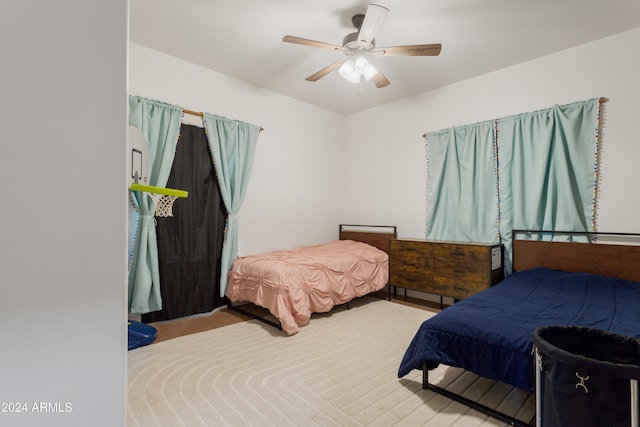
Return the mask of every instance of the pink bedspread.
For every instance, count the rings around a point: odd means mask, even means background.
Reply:
[[[388,256],[385,252],[367,244],[350,240],[338,240],[330,243],[236,258],[228,277],[227,296],[233,302],[248,301],[268,309],[280,322],[283,330],[289,335],[299,332],[299,327],[307,324],[312,313],[328,312],[335,306],[380,289],[386,285],[389,277]]]

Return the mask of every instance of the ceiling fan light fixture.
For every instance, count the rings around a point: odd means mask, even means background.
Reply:
[[[339,69],[339,73],[343,78],[348,80],[351,75],[355,73],[356,73],[355,64],[353,60],[354,59],[348,59]]]
[[[362,73],[366,80],[368,81],[375,76],[378,72],[377,70],[372,64],[368,63],[368,65],[364,71]]]
[[[352,83],[358,83],[361,81],[361,77],[364,77],[367,81],[377,74],[377,71],[373,65],[362,55],[357,55],[352,58],[349,58],[339,69],[339,73],[343,78]]]
[[[355,68],[359,73],[363,73],[367,68],[370,64],[369,63],[365,57],[361,55],[355,55],[353,60]]]
[[[352,83],[359,83],[361,74],[356,68],[356,62],[351,58],[345,62],[339,69],[339,73],[343,78]]]

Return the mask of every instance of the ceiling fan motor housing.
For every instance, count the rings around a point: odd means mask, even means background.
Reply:
[[[343,47],[344,47],[351,50],[355,50],[359,48],[359,46],[357,42],[359,32],[352,32],[354,33],[347,34],[343,39]],[[372,40],[367,49],[367,50],[372,48],[375,47],[375,40],[376,39]]]

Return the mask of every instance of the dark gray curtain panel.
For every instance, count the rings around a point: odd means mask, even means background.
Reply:
[[[156,218],[157,224],[158,247],[162,305],[162,310],[143,315],[142,322],[150,322],[173,319],[211,311],[225,303],[220,295],[220,264],[226,218],[226,212],[218,184],[204,129],[200,127],[182,124],[180,135],[167,187],[189,191],[189,197],[179,199],[174,203],[173,210],[174,216],[167,218]]]

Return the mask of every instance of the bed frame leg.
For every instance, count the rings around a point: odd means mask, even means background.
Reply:
[[[542,427],[542,388],[541,361],[541,357],[537,347],[535,347],[534,358],[535,379],[536,385],[535,397],[536,407],[536,427]]]
[[[233,305],[232,301],[227,301],[227,308],[231,310],[235,311],[241,314],[254,320],[257,320],[261,322],[276,328],[277,329],[282,331],[282,325],[278,322],[273,322],[268,319],[261,317],[243,309],[238,306]]]
[[[638,408],[639,400],[638,380],[632,379],[630,381],[630,387],[631,409],[631,427],[640,427],[640,417]]]
[[[531,427],[531,424],[525,422],[473,401],[462,396],[435,385],[429,383],[428,378],[428,374],[427,363],[423,361],[422,366],[423,379],[422,388],[427,389],[444,396],[478,411],[507,423],[508,425],[522,427]]]
[[[423,361],[422,366],[422,388],[425,389],[429,389],[429,385],[428,374],[429,371],[427,367],[427,363]]]

